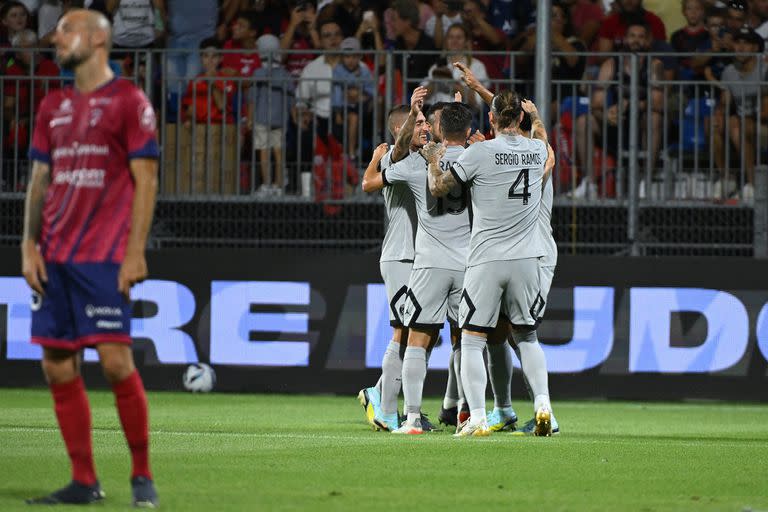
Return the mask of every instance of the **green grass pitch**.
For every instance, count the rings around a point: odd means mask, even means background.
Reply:
[[[329,510],[438,510],[643,511],[721,511],[768,510],[768,407],[759,405],[632,403],[624,402],[566,402],[554,404],[563,433],[553,438],[518,437],[502,433],[483,439],[453,439],[449,431],[402,438],[369,430],[355,397],[154,393],[150,393],[153,467],[163,509],[172,511]],[[29,510],[22,499],[50,491],[68,481],[69,468],[47,390],[0,390],[0,511]],[[129,510],[129,458],[109,392],[91,392],[97,470],[108,499],[88,509]],[[513,404],[524,422],[531,414],[531,405],[518,401]],[[436,417],[440,402],[428,399],[424,409]]]

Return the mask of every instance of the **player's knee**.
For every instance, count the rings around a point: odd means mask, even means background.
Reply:
[[[100,359],[103,373],[106,379],[113,384],[120,382],[129,377],[134,370],[132,355],[129,349],[127,350],[122,350],[100,351]]]
[[[105,361],[102,361],[102,368],[105,378],[112,384],[120,382],[126,379],[133,371],[132,365],[127,364],[123,361],[115,359],[109,359]]]
[[[511,332],[512,338],[515,344],[519,345],[521,343],[537,343],[538,341],[536,329],[532,327],[526,326],[512,326]]]
[[[79,375],[79,371],[77,363],[75,359],[76,355],[72,353],[63,354],[59,352],[55,353],[46,350],[42,360],[42,368],[46,379],[49,384],[60,384],[72,381]]]

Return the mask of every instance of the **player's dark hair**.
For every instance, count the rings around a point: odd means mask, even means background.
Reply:
[[[465,139],[467,132],[471,127],[472,123],[472,111],[462,103],[454,102],[446,104],[442,110],[440,121],[440,128],[442,133],[443,139]]]
[[[504,90],[495,95],[491,104],[491,111],[493,112],[498,129],[517,127],[519,122],[521,111],[522,113],[522,99],[517,92],[510,90]]]
[[[429,124],[434,124],[434,118],[436,113],[444,109],[445,106],[451,104],[448,102],[436,102],[429,107],[426,112],[426,119]]]
[[[394,120],[398,115],[407,117],[410,112],[410,106],[406,105],[399,105],[390,109],[387,116],[387,124],[391,134],[394,136]]]

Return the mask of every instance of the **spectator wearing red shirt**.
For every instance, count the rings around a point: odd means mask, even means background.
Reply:
[[[197,123],[205,124],[209,122],[213,124],[219,124],[223,121],[229,124],[234,123],[233,106],[232,98],[235,88],[231,81],[222,79],[216,80],[210,80],[212,78],[229,76],[226,72],[218,70],[222,60],[220,52],[221,46],[215,38],[210,38],[201,42],[200,46],[203,71],[196,79],[189,84],[183,100],[185,125],[190,125],[193,117]]]
[[[635,23],[641,23],[647,25],[651,31],[652,38],[657,41],[667,41],[666,30],[663,21],[655,14],[644,9],[642,5],[642,0],[617,0],[619,11],[605,18],[599,31],[598,50],[602,52],[616,51],[622,47],[629,25]]]
[[[247,50],[243,52],[229,52],[225,53],[221,61],[221,65],[223,73],[230,76],[250,77],[257,68],[261,67],[261,62],[256,49],[256,44],[257,32],[254,19],[249,13],[242,11],[237,16],[232,28],[232,38],[224,44],[223,50]]]
[[[317,56],[310,51],[320,46],[320,38],[315,24],[316,18],[315,6],[308,2],[306,2],[292,9],[289,24],[280,41],[280,49],[285,50],[307,50],[307,53],[290,53],[284,58],[285,67],[294,78],[299,78],[304,67]]]
[[[4,107],[14,116],[17,104],[19,114],[24,115],[30,113],[30,97],[32,93],[31,85],[34,89],[34,110],[36,111],[42,99],[49,89],[58,89],[61,85],[59,80],[47,80],[46,77],[56,77],[60,76],[60,70],[54,61],[37,52],[30,50],[38,47],[38,39],[35,33],[29,29],[25,29],[14,36],[11,42],[13,47],[24,51],[15,52],[14,56],[8,60],[5,70],[6,81],[3,88],[4,98]],[[34,72],[30,69],[34,63]],[[21,77],[18,79],[11,79],[11,77]]]
[[[163,159],[166,171],[162,176],[164,190],[196,194],[233,194],[236,190],[237,149],[238,133],[235,123],[234,106],[235,85],[219,67],[222,61],[221,42],[213,36],[199,43],[199,57],[203,71],[190,81],[181,102],[181,119],[183,126],[168,123],[164,145]]]
[[[3,90],[3,102],[5,125],[5,147],[10,150],[18,145],[20,151],[25,150],[28,142],[32,114],[37,112],[40,103],[49,90],[61,88],[61,81],[47,79],[51,77],[59,77],[60,69],[53,61],[32,50],[38,47],[38,39],[34,31],[26,29],[15,34],[11,41],[12,47],[19,50],[8,60],[4,71]],[[31,98],[35,104],[30,105]]]
[[[0,8],[0,47],[9,47],[13,37],[23,30],[28,28],[30,15],[25,5],[17,1],[9,1],[2,4]]]
[[[596,44],[598,34],[605,15],[604,11],[600,2],[596,2],[592,0],[565,0],[560,2],[569,7],[571,15],[571,26],[573,27],[574,35],[580,39],[588,48],[592,48]]]

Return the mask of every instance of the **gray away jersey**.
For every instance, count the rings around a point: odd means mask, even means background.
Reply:
[[[405,183],[413,193],[418,220],[418,226],[415,243],[414,269],[427,268],[436,268],[459,271],[465,271],[470,239],[469,197],[467,188],[458,184],[446,197],[436,198],[429,191],[427,161],[418,153],[413,153],[408,158],[385,169],[383,175],[385,183],[389,188]],[[443,172],[450,172],[450,168],[465,151],[463,147],[453,146],[447,148],[446,153],[440,162]]]
[[[382,246],[380,262],[391,261],[414,261],[414,240],[416,229],[416,214],[413,196],[407,185],[400,184],[395,186],[385,187],[382,192],[384,197],[387,226]],[[380,163],[380,169],[385,169],[391,165],[392,148],[384,156]]]
[[[545,255],[539,224],[539,218],[544,167],[548,155],[546,143],[537,139],[530,139],[520,136],[500,135],[494,139],[471,145],[459,158],[453,168],[454,175],[460,182],[471,186],[473,221],[468,267],[487,262],[541,257]]]
[[[558,253],[557,245],[553,237],[551,222],[553,203],[553,188],[552,179],[551,177],[543,187],[541,203],[539,211],[538,221],[541,231],[542,239],[546,253],[542,260],[542,266],[552,267],[556,266]]]

